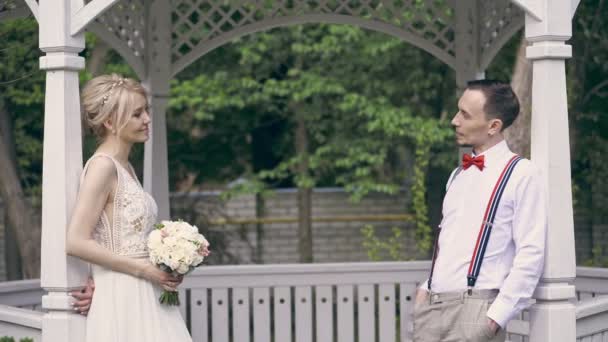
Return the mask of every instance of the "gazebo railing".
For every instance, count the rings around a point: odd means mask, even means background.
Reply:
[[[216,266],[201,267],[185,279],[180,291],[182,302],[180,309],[196,342],[209,341],[350,341],[409,341],[411,337],[411,318],[415,291],[420,281],[426,278],[430,264],[427,260],[412,262],[395,262]],[[576,283],[579,300],[577,307],[577,339],[582,342],[608,338],[608,297],[600,297],[608,293],[608,269],[578,267]],[[37,337],[31,333],[39,330],[42,313],[31,311],[39,308],[42,291],[38,280],[0,283],[0,304],[13,306],[0,306],[0,333],[22,331],[21,336]],[[507,327],[509,342],[526,342],[529,331],[528,313],[524,312]],[[18,306],[28,310],[14,308]]]
[[[589,298],[581,300],[577,303],[576,314],[577,323],[576,326],[577,330],[576,334],[577,338],[577,342],[585,342],[608,341],[608,296],[603,296],[599,298]]]
[[[184,309],[190,325],[194,341],[228,341],[231,336],[233,341],[293,341],[312,341],[314,335],[317,341],[354,341],[356,335],[360,341],[369,340],[389,341],[406,340],[411,329],[410,320],[415,290],[420,280],[426,277],[428,262],[389,262],[379,263],[311,264],[229,266],[201,268],[183,282],[188,291],[189,305]]]
[[[41,287],[39,279],[27,279],[29,280],[1,282],[0,285],[0,304],[10,306],[34,310],[40,309],[41,305],[41,299],[45,291]]]
[[[20,308],[4,305],[0,305],[0,337],[6,336],[15,338],[16,342],[23,338],[32,338],[36,342],[41,342],[42,320],[43,312]]]

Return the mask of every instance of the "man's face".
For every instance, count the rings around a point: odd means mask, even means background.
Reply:
[[[483,109],[486,101],[485,95],[480,90],[465,90],[458,103],[458,111],[453,118],[451,122],[455,130],[457,143],[462,146],[470,146],[474,147],[483,146],[490,138],[490,132],[492,128],[492,124],[495,119],[489,121]]]

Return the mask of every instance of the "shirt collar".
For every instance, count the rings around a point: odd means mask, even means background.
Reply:
[[[510,150],[505,139],[493,146],[487,150],[483,152],[478,155],[473,152],[472,155],[475,156],[484,155],[484,165],[487,167],[492,166],[497,160],[501,160],[504,154],[510,152]]]

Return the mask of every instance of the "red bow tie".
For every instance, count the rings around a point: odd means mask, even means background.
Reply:
[[[464,154],[462,158],[462,166],[464,170],[468,169],[471,165],[475,165],[478,169],[482,171],[484,166],[484,155],[473,157],[472,156],[468,154]]]

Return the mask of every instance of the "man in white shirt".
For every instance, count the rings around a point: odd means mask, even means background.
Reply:
[[[458,111],[452,120],[458,145],[473,147],[473,156],[465,155],[461,166],[453,171],[448,181],[442,209],[443,215],[435,248],[432,270],[428,280],[417,290],[414,312],[414,342],[480,341],[505,341],[505,326],[512,318],[529,305],[531,297],[542,272],[547,222],[545,193],[538,171],[531,162],[512,153],[504,140],[503,132],[515,119],[519,112],[519,101],[509,85],[498,81],[481,80],[470,82],[458,103]]]

